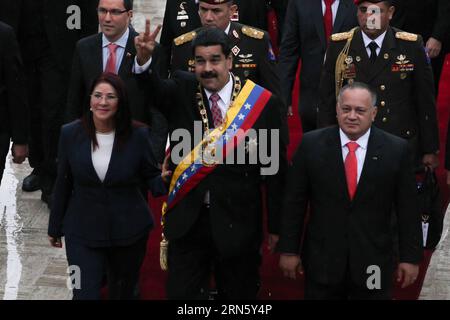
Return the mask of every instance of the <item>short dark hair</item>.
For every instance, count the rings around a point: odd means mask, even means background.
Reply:
[[[131,132],[132,126],[132,119],[128,96],[125,84],[118,75],[111,73],[103,73],[92,81],[89,93],[92,95],[97,85],[101,83],[106,83],[112,86],[116,90],[118,101],[118,109],[114,116],[115,124],[115,133],[119,146],[127,139]],[[96,137],[96,130],[93,118],[92,112],[90,112],[88,107],[88,110],[82,117],[83,124],[95,148],[99,146]]]
[[[377,97],[376,93],[368,84],[361,82],[354,82],[350,84],[347,84],[340,89],[337,101],[340,103],[341,98],[344,92],[348,90],[355,89],[360,89],[365,90],[369,93],[371,98],[372,106],[376,106]]]
[[[227,57],[231,54],[231,45],[227,34],[223,30],[216,27],[201,27],[197,32],[196,36],[192,42],[192,52],[195,57],[195,51],[196,47],[201,46],[209,46],[220,45],[222,49],[223,54]]]
[[[128,11],[133,10],[133,0],[123,0],[124,8]]]

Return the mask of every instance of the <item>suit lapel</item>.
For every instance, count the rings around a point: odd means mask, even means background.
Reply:
[[[361,174],[357,187],[356,193],[353,201],[357,202],[356,201],[366,194],[368,194],[368,188],[374,188],[373,181],[375,181],[381,159],[381,150],[383,142],[376,128],[372,127],[368,142],[366,154]]]
[[[325,50],[327,47],[327,41],[325,37],[325,31],[323,21],[323,16],[322,1],[313,1],[312,5],[312,9],[313,13],[312,14],[312,18],[315,23],[316,30],[322,44],[322,46]]]
[[[383,42],[382,47],[374,65],[369,68],[370,71],[368,79],[368,82],[370,82],[381,72],[387,68],[387,66],[391,60],[395,48],[395,44],[394,35],[392,29],[388,28]]]
[[[117,148],[117,140],[115,135],[114,139],[112,152],[111,153],[110,162],[109,162],[107,171],[105,175],[105,178],[103,183],[106,183],[110,181],[112,172],[116,172],[120,170],[120,168],[115,169],[115,162],[117,155],[118,151]]]
[[[100,32],[96,37],[92,44],[90,53],[87,53],[89,57],[91,53],[93,58],[92,61],[93,62],[92,75],[89,79],[95,78],[95,77],[103,72],[103,54],[102,39],[102,35]]]
[[[343,161],[342,154],[341,142],[339,134],[339,126],[335,130],[331,130],[326,142],[327,146],[326,145],[325,151],[322,156],[322,160],[326,165],[329,169],[332,174],[337,176],[336,181],[338,188],[340,194],[345,194],[346,199],[350,202],[349,198],[346,179],[345,174],[345,169]]]
[[[134,38],[138,35],[136,31],[132,28],[129,28],[129,34],[123,57],[118,71],[119,76],[123,79],[129,74],[131,69],[134,62],[134,58],[136,54],[134,43]]]

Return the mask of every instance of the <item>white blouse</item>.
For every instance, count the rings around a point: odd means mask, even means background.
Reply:
[[[109,165],[111,157],[114,141],[115,135],[115,131],[107,133],[101,133],[97,132],[96,136],[98,144],[98,148],[94,150],[92,144],[92,153],[91,151],[92,158],[92,162],[95,170],[102,183],[105,178]]]

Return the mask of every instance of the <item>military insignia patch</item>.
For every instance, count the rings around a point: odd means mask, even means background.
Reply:
[[[237,46],[234,46],[231,50],[234,55],[237,56],[239,54],[240,50],[241,49]]]

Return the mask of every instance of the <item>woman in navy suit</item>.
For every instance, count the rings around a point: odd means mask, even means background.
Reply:
[[[132,299],[133,292],[146,251],[148,235],[153,223],[146,199],[141,190],[143,183],[156,195],[166,194],[166,187],[164,181],[170,173],[166,172],[161,174],[150,148],[148,128],[132,121],[125,86],[119,77],[110,73],[100,75],[91,86],[90,109],[82,118],[62,127],[59,144],[58,165],[58,174],[55,186],[53,204],[51,209],[48,232],[50,242],[53,247],[62,247],[61,236],[65,237],[67,259],[72,272],[73,295],[74,299],[99,299],[103,276],[107,273],[109,299]]]

